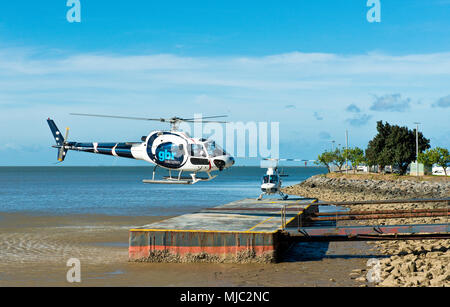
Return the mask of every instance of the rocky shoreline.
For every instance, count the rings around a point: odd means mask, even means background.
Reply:
[[[283,192],[287,194],[318,198],[322,201],[346,201],[396,199],[427,198],[450,198],[450,181],[446,179],[442,180],[422,181],[415,179],[405,179],[397,178],[393,180],[382,178],[376,179],[364,177],[327,174],[315,176],[308,179],[300,184],[284,188]],[[450,240],[422,240],[418,241],[385,241],[369,242],[384,257],[380,257],[380,282],[374,284],[378,286],[450,286]],[[358,210],[408,209],[433,208],[445,208],[449,206],[445,203],[416,203],[411,204],[361,205],[357,206]],[[422,224],[441,223],[449,223],[448,217],[432,217],[430,218],[393,219],[378,220],[374,223],[381,225],[393,225],[418,223]],[[357,268],[349,276],[367,286],[367,268]],[[366,224],[373,224],[375,221],[360,221],[351,223]]]

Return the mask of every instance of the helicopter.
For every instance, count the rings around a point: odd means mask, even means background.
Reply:
[[[282,159],[270,158],[266,158],[262,161],[270,161],[266,166],[262,165],[265,163],[261,163],[261,168],[267,168],[266,174],[262,176],[262,181],[261,188],[262,192],[257,199],[258,201],[262,200],[264,195],[279,194],[283,200],[288,199],[288,195],[284,194],[281,190],[282,182],[281,178],[289,176],[286,174],[278,172],[278,167],[279,161],[305,162],[305,166],[308,162],[316,160],[291,159]]]
[[[130,117],[91,114],[71,113],[71,115],[152,121],[167,123],[171,125],[171,131],[154,131],[141,138],[141,142],[84,143],[68,141],[69,128],[66,128],[66,132],[64,137],[52,119],[48,118],[47,122],[57,144],[51,147],[58,149],[58,163],[63,162],[69,150],[79,151],[147,161],[154,165],[153,176],[151,180],[143,180],[144,183],[155,184],[194,184],[201,181],[209,181],[218,176],[210,173],[214,171],[222,171],[234,165],[235,159],[219,146],[214,140],[201,138],[192,138],[187,132],[179,131],[178,127],[181,122],[196,123],[200,122],[207,123],[211,122],[226,123],[221,121],[202,120],[219,118],[227,116],[214,116],[198,118],[183,118],[177,117],[167,118],[152,118]],[[169,175],[159,179],[154,178],[158,167],[169,171]],[[198,177],[196,173],[206,173],[207,177]],[[178,171],[178,175],[172,177],[172,171]],[[188,172],[191,176],[182,176],[184,172]]]

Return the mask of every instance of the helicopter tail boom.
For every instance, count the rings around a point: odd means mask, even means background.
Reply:
[[[138,147],[142,144],[139,142],[105,143],[98,143],[90,142],[92,143],[69,142],[68,139],[68,134],[69,128],[66,129],[66,134],[64,138],[53,120],[49,119],[47,121],[51,131],[55,139],[56,143],[53,147],[58,149],[58,161],[63,162],[69,150],[80,151],[84,152],[128,158],[133,159],[143,159],[141,155],[139,150],[132,152],[132,147]]]

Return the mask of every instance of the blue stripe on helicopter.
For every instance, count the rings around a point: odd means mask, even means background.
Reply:
[[[116,145],[115,152],[119,157],[134,158],[131,152],[131,149],[132,145],[124,144],[125,143],[120,143]]]
[[[75,150],[86,152],[95,153],[106,155],[113,155],[112,151],[115,146],[115,153],[120,157],[130,158],[134,158],[131,152],[132,145],[124,143],[98,143],[97,148],[97,152],[95,152],[94,143],[71,143],[68,144],[76,148]]]
[[[112,150],[116,145],[116,143],[98,143],[97,147],[97,151],[99,154],[108,155],[113,155]]]
[[[97,153],[99,154],[108,155],[113,155],[112,150],[113,149],[97,149]]]
[[[93,143],[74,143],[76,144],[71,144],[72,146],[82,148],[79,150],[85,152],[89,152],[93,153],[94,151]]]
[[[98,143],[97,147],[100,148],[111,148],[111,149],[117,145],[117,143]]]

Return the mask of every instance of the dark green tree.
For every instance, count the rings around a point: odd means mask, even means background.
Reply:
[[[408,166],[412,162],[416,160],[416,130],[410,130],[406,127],[402,127],[395,125],[384,124],[380,120],[377,125],[378,134],[369,143],[366,153],[367,161],[372,165],[379,165],[382,171],[386,165],[392,165],[399,168],[401,174],[405,174]],[[421,132],[418,133],[419,152],[422,152],[430,147],[429,140],[425,138]]]
[[[373,166],[378,165],[380,169],[384,169],[385,166],[389,164],[389,162],[386,158],[386,156],[381,154],[385,147],[387,138],[391,132],[392,128],[389,123],[383,124],[383,121],[377,121],[377,130],[378,132],[376,136],[370,141],[366,150],[366,159],[369,165]]]

